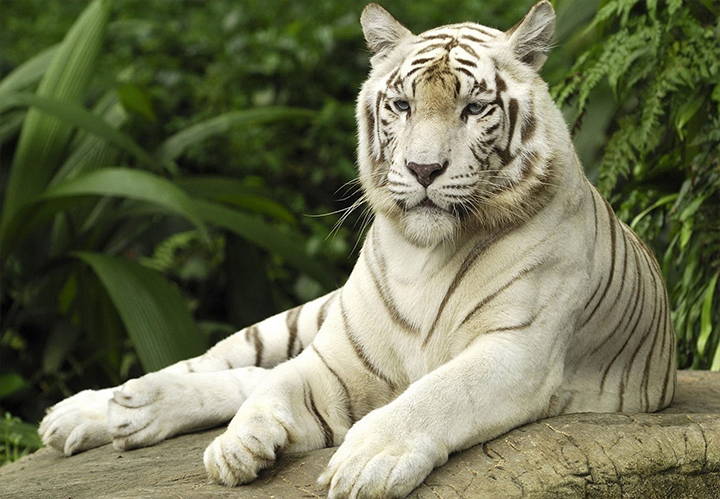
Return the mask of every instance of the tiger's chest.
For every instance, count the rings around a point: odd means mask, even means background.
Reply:
[[[351,311],[364,325],[361,332],[363,342],[376,358],[410,383],[438,367],[462,352],[476,335],[477,329],[464,327],[463,321],[472,314],[477,303],[503,285],[504,269],[510,273],[526,264],[521,254],[515,255],[507,248],[485,249],[481,239],[468,240],[466,244],[425,248],[412,246],[379,219],[369,234],[357,267],[348,284],[346,294],[354,296]],[[512,297],[515,303],[509,304],[498,298],[494,304],[476,314],[489,327],[507,320],[510,315],[520,320],[533,309],[535,298],[518,297],[517,293]]]

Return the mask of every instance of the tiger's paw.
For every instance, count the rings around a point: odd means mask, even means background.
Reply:
[[[215,439],[204,453],[204,464],[210,479],[214,482],[229,486],[234,486],[247,483],[256,479],[260,471],[271,466],[276,459],[278,450],[284,448],[288,441],[287,423],[283,423],[268,409],[248,410],[244,406],[236,417],[232,420],[226,432]]]
[[[328,489],[328,499],[363,499],[404,498],[423,481],[432,470],[446,461],[448,454],[444,452],[426,436],[411,433],[405,436],[402,430],[407,424],[393,424],[388,412],[381,409],[369,414],[350,429],[343,443],[332,457],[325,471],[318,479],[319,484]]]
[[[106,444],[111,442],[111,437],[108,431],[106,415],[108,402],[112,395],[112,388],[102,390],[86,390],[78,393],[62,401],[50,408],[39,426],[38,433],[45,445],[55,448],[67,456]]]
[[[196,401],[186,399],[188,389],[177,375],[157,372],[149,374],[137,379],[130,380],[113,392],[108,407],[108,427],[115,450],[124,450],[153,445],[179,432],[190,423],[190,410]]]

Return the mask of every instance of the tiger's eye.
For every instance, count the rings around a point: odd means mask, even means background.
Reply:
[[[464,111],[466,115],[477,115],[481,113],[485,108],[485,106],[481,104],[477,103],[472,103],[468,105],[467,105]]]
[[[410,105],[408,101],[404,100],[394,100],[394,105],[396,109],[397,110],[401,112],[405,112],[409,110],[410,109]]]

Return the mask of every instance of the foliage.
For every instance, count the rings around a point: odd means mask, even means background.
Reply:
[[[31,424],[26,423],[6,412],[4,416],[4,420],[0,419],[0,452],[0,466],[7,463],[15,461],[21,457],[34,451],[41,447],[42,444],[38,435],[36,426]]]
[[[679,342],[679,363],[681,367],[720,369],[720,294],[716,290],[720,266],[720,27],[718,20],[720,8],[716,2],[691,2],[646,0],[611,0],[601,6],[590,28],[601,33],[597,42],[581,55],[565,81],[553,89],[559,103],[574,102],[577,121],[581,120],[593,99],[605,100],[604,105],[615,110],[599,171],[599,188],[612,202],[619,213],[659,255],[673,307],[672,315]],[[614,102],[606,97],[610,89]]]
[[[116,384],[133,372],[151,371],[202,352],[208,344],[207,334],[201,334],[187,302],[176,285],[144,263],[143,252],[178,233],[196,233],[202,251],[216,261],[226,238],[240,238],[251,248],[261,248],[320,286],[333,286],[333,275],[308,256],[306,237],[297,231],[295,216],[271,198],[261,185],[221,176],[181,174],[177,163],[193,145],[234,129],[247,129],[260,124],[293,120],[306,122],[317,114],[308,110],[277,106],[227,112],[192,124],[160,142],[152,153],[126,132],[134,115],[156,120],[150,101],[141,90],[129,84],[107,85],[97,74],[112,4],[106,0],[97,0],[88,5],[61,43],[20,65],[0,82],[0,114],[5,125],[0,143],[13,152],[10,171],[4,174],[0,231],[0,261],[3,277],[0,331],[0,402],[14,408],[21,401],[21,415],[35,419],[42,407],[85,386],[76,384],[82,374],[94,384]],[[209,330],[229,330],[221,324]],[[118,68],[118,79],[128,68]]]

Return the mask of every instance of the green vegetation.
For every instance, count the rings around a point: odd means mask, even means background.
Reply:
[[[361,221],[357,213],[333,231],[342,211],[357,199],[354,183],[354,100],[368,65],[357,19],[366,1],[315,0],[311,2],[214,0],[53,2],[25,0],[0,4],[0,207],[0,408],[18,416],[2,422],[4,461],[38,447],[31,423],[40,420],[44,408],[78,390],[108,386],[191,355],[241,327],[329,291],[343,282],[354,260]],[[720,63],[717,2],[606,1],[557,1],[559,43],[543,72],[575,126],[578,151],[589,172],[619,212],[656,251],[669,284],[681,366],[720,369],[720,292],[716,291],[720,261]],[[534,1],[433,2],[389,0],[381,3],[416,32],[452,21],[475,20],[506,29],[524,14]]]

